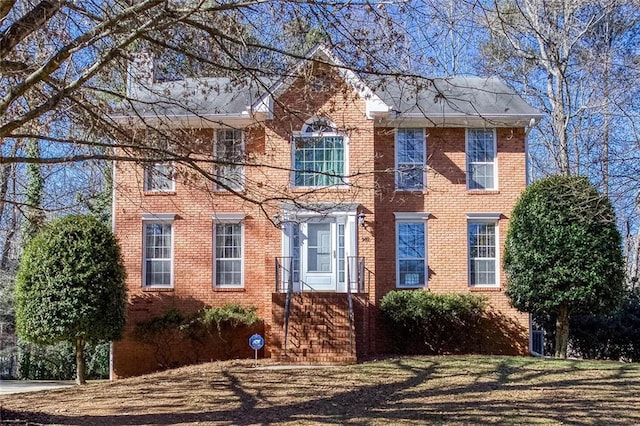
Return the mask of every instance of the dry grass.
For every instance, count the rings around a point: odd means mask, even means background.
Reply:
[[[164,425],[359,424],[534,424],[619,425],[640,424],[640,365],[603,362],[558,361],[516,357],[451,356],[400,358],[349,366],[308,369],[255,369],[250,362],[214,363],[188,367],[141,377],[60,390],[7,396],[1,402],[3,420],[18,418],[43,424],[86,425]]]

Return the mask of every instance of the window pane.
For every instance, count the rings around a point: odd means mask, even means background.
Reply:
[[[425,281],[425,275],[424,260],[399,260],[399,272],[400,284],[408,286],[415,285],[423,285]]]
[[[424,189],[425,154],[424,133],[422,129],[397,129],[396,134],[396,187],[402,189]]]
[[[468,224],[469,230],[469,258],[470,277],[471,285],[497,285],[497,260],[496,223],[489,223],[477,222]]]
[[[242,130],[228,129],[221,129],[216,132],[215,152],[217,164],[216,165],[216,176],[218,180],[218,189],[227,189],[224,187],[235,190],[241,190],[244,186],[244,160],[243,135]]]
[[[307,225],[308,233],[308,242],[307,247],[308,262],[307,269],[311,272],[332,272],[331,261],[331,250],[332,246],[331,235],[331,228],[329,223],[310,223]]]
[[[171,286],[171,280],[172,243],[171,245],[172,224],[164,223],[146,223],[144,229],[145,235],[144,239],[145,247],[144,251],[145,261],[145,269],[144,286]]]
[[[174,168],[172,163],[155,163],[145,166],[144,174],[144,190],[149,191],[174,191]]]
[[[240,286],[243,284],[242,271],[242,224],[216,223],[215,228],[215,284],[221,286]]]
[[[420,286],[426,284],[426,249],[425,226],[424,222],[403,222],[397,224],[397,272],[398,286]]]
[[[343,182],[343,178],[345,171],[344,141],[342,136],[321,136],[317,137],[299,137],[294,140],[295,147],[294,158],[294,184],[297,186],[326,186],[339,184]]]
[[[492,189],[496,187],[495,176],[495,160],[496,156],[495,147],[495,136],[494,129],[469,129],[467,135],[467,161],[468,183],[469,189]]]

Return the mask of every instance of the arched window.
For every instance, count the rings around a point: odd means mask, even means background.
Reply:
[[[325,118],[316,117],[304,124],[300,133],[293,138],[293,182],[295,186],[308,187],[315,187],[341,185],[346,184],[345,178],[346,170],[346,145],[345,136],[339,133],[335,124]]]

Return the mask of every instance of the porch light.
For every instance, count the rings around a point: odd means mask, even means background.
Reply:
[[[360,212],[358,215],[358,223],[360,227],[364,227],[365,225],[365,220],[366,216],[364,212]]]

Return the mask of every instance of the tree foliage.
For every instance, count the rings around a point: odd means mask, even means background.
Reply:
[[[18,271],[16,289],[16,328],[20,337],[37,344],[51,344],[68,340],[76,345],[76,359],[78,367],[78,382],[84,382],[84,363],[82,352],[85,342],[99,343],[120,338],[123,330],[125,318],[126,292],[124,281],[125,275],[118,244],[110,230],[95,217],[88,215],[70,215],[53,221],[42,229],[25,248]]]
[[[543,179],[533,184],[522,194],[513,211],[505,244],[504,266],[508,277],[507,293],[514,307],[521,311],[537,314],[557,314],[556,355],[566,357],[569,315],[576,313],[593,313],[606,312],[616,308],[623,291],[624,271],[620,234],[616,226],[615,214],[608,199],[602,195],[583,177],[555,176]]]

